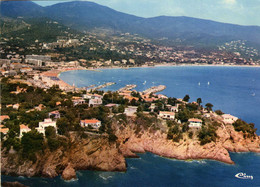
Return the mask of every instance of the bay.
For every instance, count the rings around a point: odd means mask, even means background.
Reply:
[[[197,97],[201,97],[204,105],[209,102],[214,105],[213,109],[221,109],[224,113],[229,113],[245,120],[245,121],[255,123],[256,128],[260,129],[260,68],[244,67],[235,67],[177,66],[175,67],[135,68],[126,69],[102,69],[101,72],[84,70],[63,72],[60,76],[62,80],[80,87],[88,86],[94,84],[98,85],[107,82],[116,82],[116,84],[106,88],[103,90],[116,90],[128,84],[137,84],[136,90],[141,91],[146,89],[154,85],[162,84],[168,87],[161,93],[171,97],[182,98],[187,94],[191,96],[191,101],[196,101]],[[150,153],[140,154],[138,159],[127,159],[127,172],[123,173],[119,172],[77,171],[78,180],[69,182],[65,182],[59,177],[52,179],[3,176],[1,177],[2,181],[19,181],[25,185],[34,186],[135,186],[213,186],[260,186],[260,155],[257,153],[231,153],[231,158],[237,164],[231,165],[209,160],[185,161],[163,158]],[[251,179],[244,180],[236,178],[235,175],[241,172],[254,177]],[[260,131],[257,130],[258,136]]]

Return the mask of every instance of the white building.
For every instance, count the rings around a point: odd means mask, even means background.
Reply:
[[[27,126],[22,124],[21,126],[20,124],[20,137],[19,135],[20,139],[23,135],[23,133],[27,133],[31,131],[31,129]]]
[[[235,122],[238,118],[229,114],[224,114],[222,115],[223,121],[225,124],[231,124]]]
[[[103,97],[103,96],[96,94],[84,94],[83,97],[85,99],[102,99]]]
[[[170,109],[171,112],[178,112],[178,105],[174,106],[173,105]]]
[[[162,119],[167,119],[174,120],[175,118],[175,113],[174,112],[164,111],[160,111],[159,113],[159,117],[164,118]]]
[[[36,128],[36,129],[39,133],[43,133],[45,136],[45,128],[50,127],[50,126],[54,127],[57,132],[57,128],[56,123],[55,121],[51,121],[53,120],[49,118],[48,119],[44,119],[44,120],[43,122],[39,122],[39,127]]]
[[[73,100],[72,101],[74,106],[78,105],[85,104],[85,100],[83,99],[75,99]]]
[[[126,114],[128,116],[134,116],[137,111],[137,108],[139,107],[135,106],[127,106],[129,107],[125,108],[124,114]]]
[[[102,99],[100,98],[96,99],[90,99],[89,102],[89,107],[94,106],[92,107],[98,106],[102,104]]]
[[[91,127],[95,129],[97,129],[101,127],[101,121],[100,121],[96,119],[84,119],[86,120],[81,120],[80,123],[81,126],[84,127]]]
[[[201,128],[202,124],[202,120],[196,118],[192,118],[188,120],[189,124],[189,127],[192,128]]]

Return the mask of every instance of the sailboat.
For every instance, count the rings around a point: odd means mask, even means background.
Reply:
[[[200,87],[200,82],[198,84]]]
[[[146,83],[146,79],[143,84],[144,86]]]
[[[208,82],[208,85],[210,85],[210,82]]]

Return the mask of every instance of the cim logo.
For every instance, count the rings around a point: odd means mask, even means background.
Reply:
[[[235,177],[241,179],[249,179],[253,180],[253,176],[246,175],[246,173],[243,173],[241,172],[237,174],[236,173]]]

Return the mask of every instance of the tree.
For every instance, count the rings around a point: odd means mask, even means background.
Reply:
[[[44,141],[43,134],[38,132],[39,131],[33,130],[29,132],[24,134],[21,140],[21,144],[23,151],[23,156],[26,158],[30,158],[28,159],[32,160],[36,161],[35,153],[43,149],[43,143]]]
[[[220,110],[216,110],[215,113],[219,115],[225,114]]]
[[[185,95],[183,99],[183,101],[188,102],[189,102],[190,96],[189,95]]]
[[[67,132],[69,128],[68,127],[69,124],[67,118],[61,118],[57,120],[58,133],[62,135],[63,135]]]
[[[199,105],[200,106],[202,102],[202,99],[201,98],[197,98],[197,102]]]
[[[213,104],[209,103],[208,103],[205,105],[207,110],[210,111],[212,110]]]
[[[56,131],[54,127],[50,126],[48,127],[46,127],[45,130],[45,135],[47,139],[51,138],[55,138],[56,136]]]
[[[118,108],[118,112],[121,113],[123,113],[125,109],[125,106],[124,105],[120,105]]]

